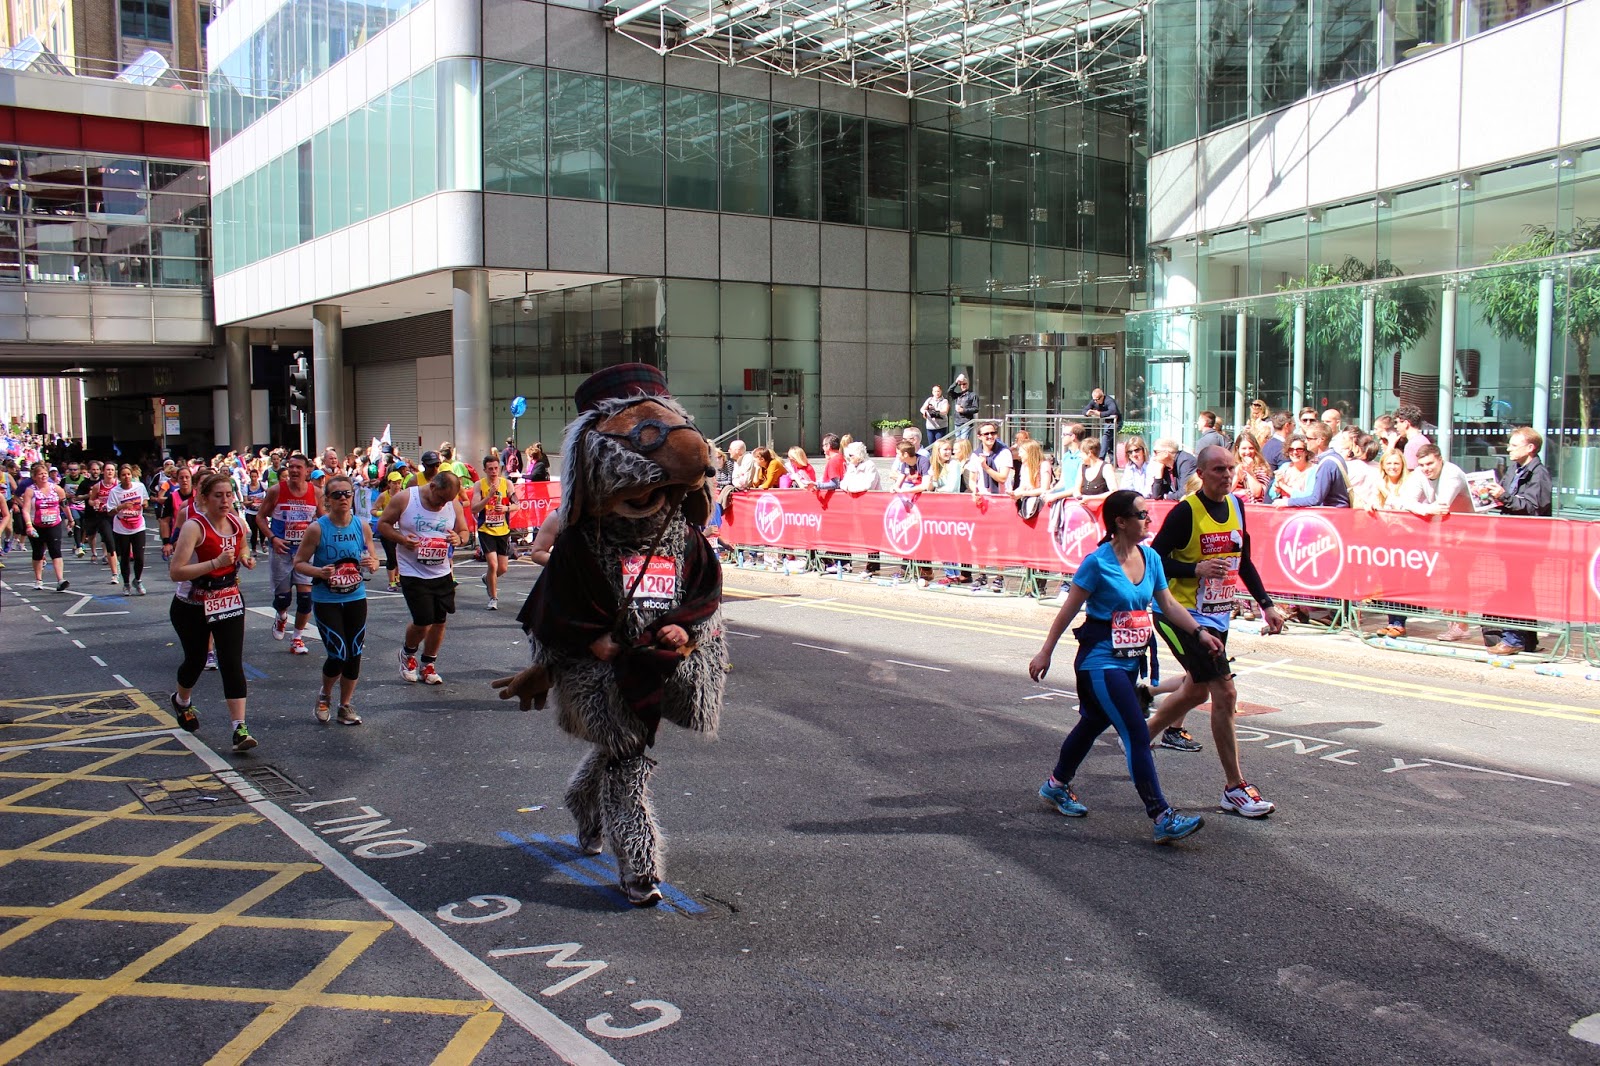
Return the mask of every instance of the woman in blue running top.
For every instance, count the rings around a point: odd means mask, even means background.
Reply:
[[[363,724],[352,703],[358,680],[364,643],[367,609],[365,578],[378,568],[368,521],[353,514],[355,489],[352,479],[341,473],[324,479],[328,512],[307,527],[294,558],[294,571],[312,579],[311,602],[327,656],[322,669],[321,690],[315,709],[316,720],[325,725],[330,719],[330,705],[335,681],[341,686],[337,718],[340,725],[353,726]]]
[[[1038,682],[1048,673],[1054,648],[1081,608],[1086,608],[1086,620],[1075,632],[1080,644],[1074,665],[1081,718],[1064,740],[1054,772],[1041,787],[1038,794],[1066,817],[1084,817],[1088,810],[1069,788],[1072,777],[1099,735],[1110,725],[1117,731],[1126,754],[1130,774],[1154,826],[1154,842],[1165,845],[1190,835],[1202,827],[1203,818],[1181,814],[1168,804],[1162,793],[1150,749],[1150,738],[1135,687],[1138,665],[1153,634],[1152,600],[1168,617],[1194,624],[1188,611],[1180,610],[1170,594],[1159,557],[1143,543],[1151,520],[1141,495],[1129,490],[1119,490],[1106,497],[1102,515],[1108,534],[1073,576],[1071,591],[1057,615],[1041,650],[1029,663],[1029,677]],[[1200,641],[1211,654],[1223,654],[1221,643],[1196,624]]]

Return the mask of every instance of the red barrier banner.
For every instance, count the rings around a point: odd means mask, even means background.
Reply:
[[[1573,624],[1600,624],[1600,523],[1459,513],[1435,517],[1345,509],[1293,509],[1252,506],[1246,511],[1254,562],[1268,590],[1281,595],[1389,601],[1430,609]],[[857,554],[872,551],[898,558],[985,567],[1016,566],[1071,573],[1103,535],[1097,508],[1063,500],[1024,520],[1008,497],[945,493],[916,495],[779,490],[735,495],[723,514],[722,537],[727,544],[782,549],[818,549]],[[1173,505],[1151,501],[1154,530]]]
[[[513,485],[514,503],[509,516],[508,524],[513,531],[537,530],[545,520],[560,504],[560,483],[555,481],[541,482],[522,481]]]

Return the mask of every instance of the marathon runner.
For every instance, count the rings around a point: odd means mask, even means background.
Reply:
[[[290,648],[291,654],[304,655],[309,653],[304,641],[304,632],[311,615],[311,578],[295,572],[295,554],[307,529],[324,512],[318,488],[308,480],[310,461],[297,451],[288,458],[285,479],[268,489],[260,505],[256,524],[268,532],[272,546],[271,571],[275,617],[272,630],[274,639],[283,641],[287,626],[287,612],[292,598],[295,602],[296,610],[294,633]]]
[[[334,475],[326,480],[325,497],[328,512],[307,528],[295,556],[295,573],[312,579],[311,592],[313,610],[327,655],[322,671],[321,691],[315,707],[315,718],[324,725],[329,721],[332,690],[336,680],[340,681],[339,724],[351,726],[363,724],[352,703],[359,675],[367,617],[365,575],[376,571],[378,563],[367,522],[354,516],[354,481],[345,475]]]
[[[482,578],[488,593],[487,610],[498,610],[498,580],[507,573],[510,557],[510,538],[509,515],[514,503],[509,482],[501,476],[501,463],[498,456],[492,453],[483,459],[484,477],[474,484],[471,491],[470,510],[484,512],[478,532],[479,543],[488,568]]]
[[[1266,591],[1251,560],[1251,545],[1240,500],[1230,492],[1236,461],[1226,447],[1207,446],[1197,458],[1198,491],[1182,498],[1169,512],[1152,544],[1166,571],[1173,597],[1189,616],[1225,646],[1219,653],[1197,640],[1181,615],[1160,614],[1156,627],[1188,674],[1182,685],[1162,703],[1147,725],[1152,736],[1176,729],[1188,740],[1181,723],[1188,711],[1210,699],[1212,738],[1226,778],[1221,808],[1251,818],[1264,818],[1276,809],[1243,777],[1235,731],[1237,693],[1225,647],[1234,600],[1240,581],[1260,606],[1266,633],[1281,633],[1285,620]],[[1185,750],[1200,750],[1191,738]]]
[[[135,479],[132,465],[123,464],[120,469],[119,485],[108,495],[107,504],[112,516],[108,534],[112,539],[120,563],[124,594],[146,595],[142,582],[147,525],[144,510],[148,502],[148,493],[143,484]]]
[[[109,502],[110,495],[118,486],[117,470],[113,463],[96,463],[92,467],[98,467],[96,480],[84,486],[87,500],[81,520],[86,526],[84,538],[93,554],[96,536],[100,539],[106,563],[111,569],[111,584],[125,583],[120,575],[112,527],[113,509]]]
[[[195,733],[200,720],[191,700],[194,687],[206,666],[208,647],[214,642],[230,719],[234,753],[243,753],[257,746],[245,722],[247,687],[243,668],[244,606],[238,580],[238,566],[254,569],[254,557],[248,552],[246,527],[233,510],[233,483],[226,474],[212,473],[202,478],[195,508],[181,524],[169,565],[169,575],[176,585],[169,616],[185,656],[177,671],[177,688],[169,699],[181,727]]]
[[[384,491],[378,494],[373,506],[372,525],[375,531],[379,521],[391,498],[400,492],[405,476],[397,471],[390,471],[386,477]],[[400,587],[395,542],[380,536],[385,554],[385,567],[388,578],[388,592],[398,592]]]
[[[158,506],[158,525],[163,544],[163,558],[170,561],[178,534],[191,513],[194,502],[193,475],[189,467],[185,465],[177,468],[167,483],[165,492]]]
[[[411,615],[399,657],[401,676],[408,682],[444,683],[435,666],[449,614],[455,613],[455,582],[451,575],[450,548],[467,540],[466,526],[457,501],[461,482],[452,472],[440,471],[427,484],[402,490],[391,498],[379,522],[380,535],[396,544],[402,592]]]
[[[1074,665],[1081,717],[1063,742],[1055,769],[1039,789],[1040,796],[1066,817],[1083,817],[1089,812],[1069,787],[1078,768],[1108,725],[1116,728],[1133,782],[1154,825],[1154,842],[1164,845],[1185,838],[1203,827],[1203,818],[1180,813],[1165,800],[1150,751],[1150,737],[1134,684],[1152,636],[1151,602],[1158,604],[1184,635],[1211,656],[1225,654],[1223,642],[1184,614],[1168,588],[1161,561],[1153,549],[1141,545],[1151,519],[1143,496],[1131,490],[1118,490],[1107,496],[1101,513],[1108,533],[1073,576],[1070,594],[1056,616],[1043,646],[1029,664],[1029,675],[1036,683],[1047,675],[1055,647],[1081,608],[1087,607],[1085,623],[1076,630],[1079,648]]]
[[[246,521],[251,531],[251,551],[255,552],[268,543],[266,535],[260,526],[258,518],[260,509],[268,487],[263,483],[260,467],[252,464],[248,470],[247,481],[243,488],[243,502]]]
[[[77,462],[67,462],[60,485],[68,493],[68,506],[74,521],[72,532],[76,558],[84,558],[92,549],[92,535],[83,521],[86,493],[91,484],[99,479],[98,469],[92,477]],[[90,541],[89,547],[84,546],[86,541]]]
[[[22,495],[21,508],[26,532],[31,541],[36,590],[43,590],[43,558],[49,554],[57,582],[55,592],[65,592],[71,584],[65,577],[62,555],[62,536],[64,529],[71,529],[73,524],[68,505],[69,496],[63,488],[49,479],[49,466],[43,462],[36,462],[31,468],[32,481]]]

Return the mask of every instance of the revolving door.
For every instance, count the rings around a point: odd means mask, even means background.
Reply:
[[[1093,389],[1100,386],[1114,393],[1114,374],[1120,366],[1114,338],[1091,334],[1037,333],[1013,335],[1004,339],[983,338],[973,342],[973,386],[980,395],[979,416],[1002,423],[1006,441],[1020,428],[1054,452],[1060,445],[1060,424],[1080,419]]]

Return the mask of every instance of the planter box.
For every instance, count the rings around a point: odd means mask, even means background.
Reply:
[[[875,448],[877,457],[892,459],[897,455],[897,446],[901,438],[901,432],[896,430],[879,431],[875,439]]]

